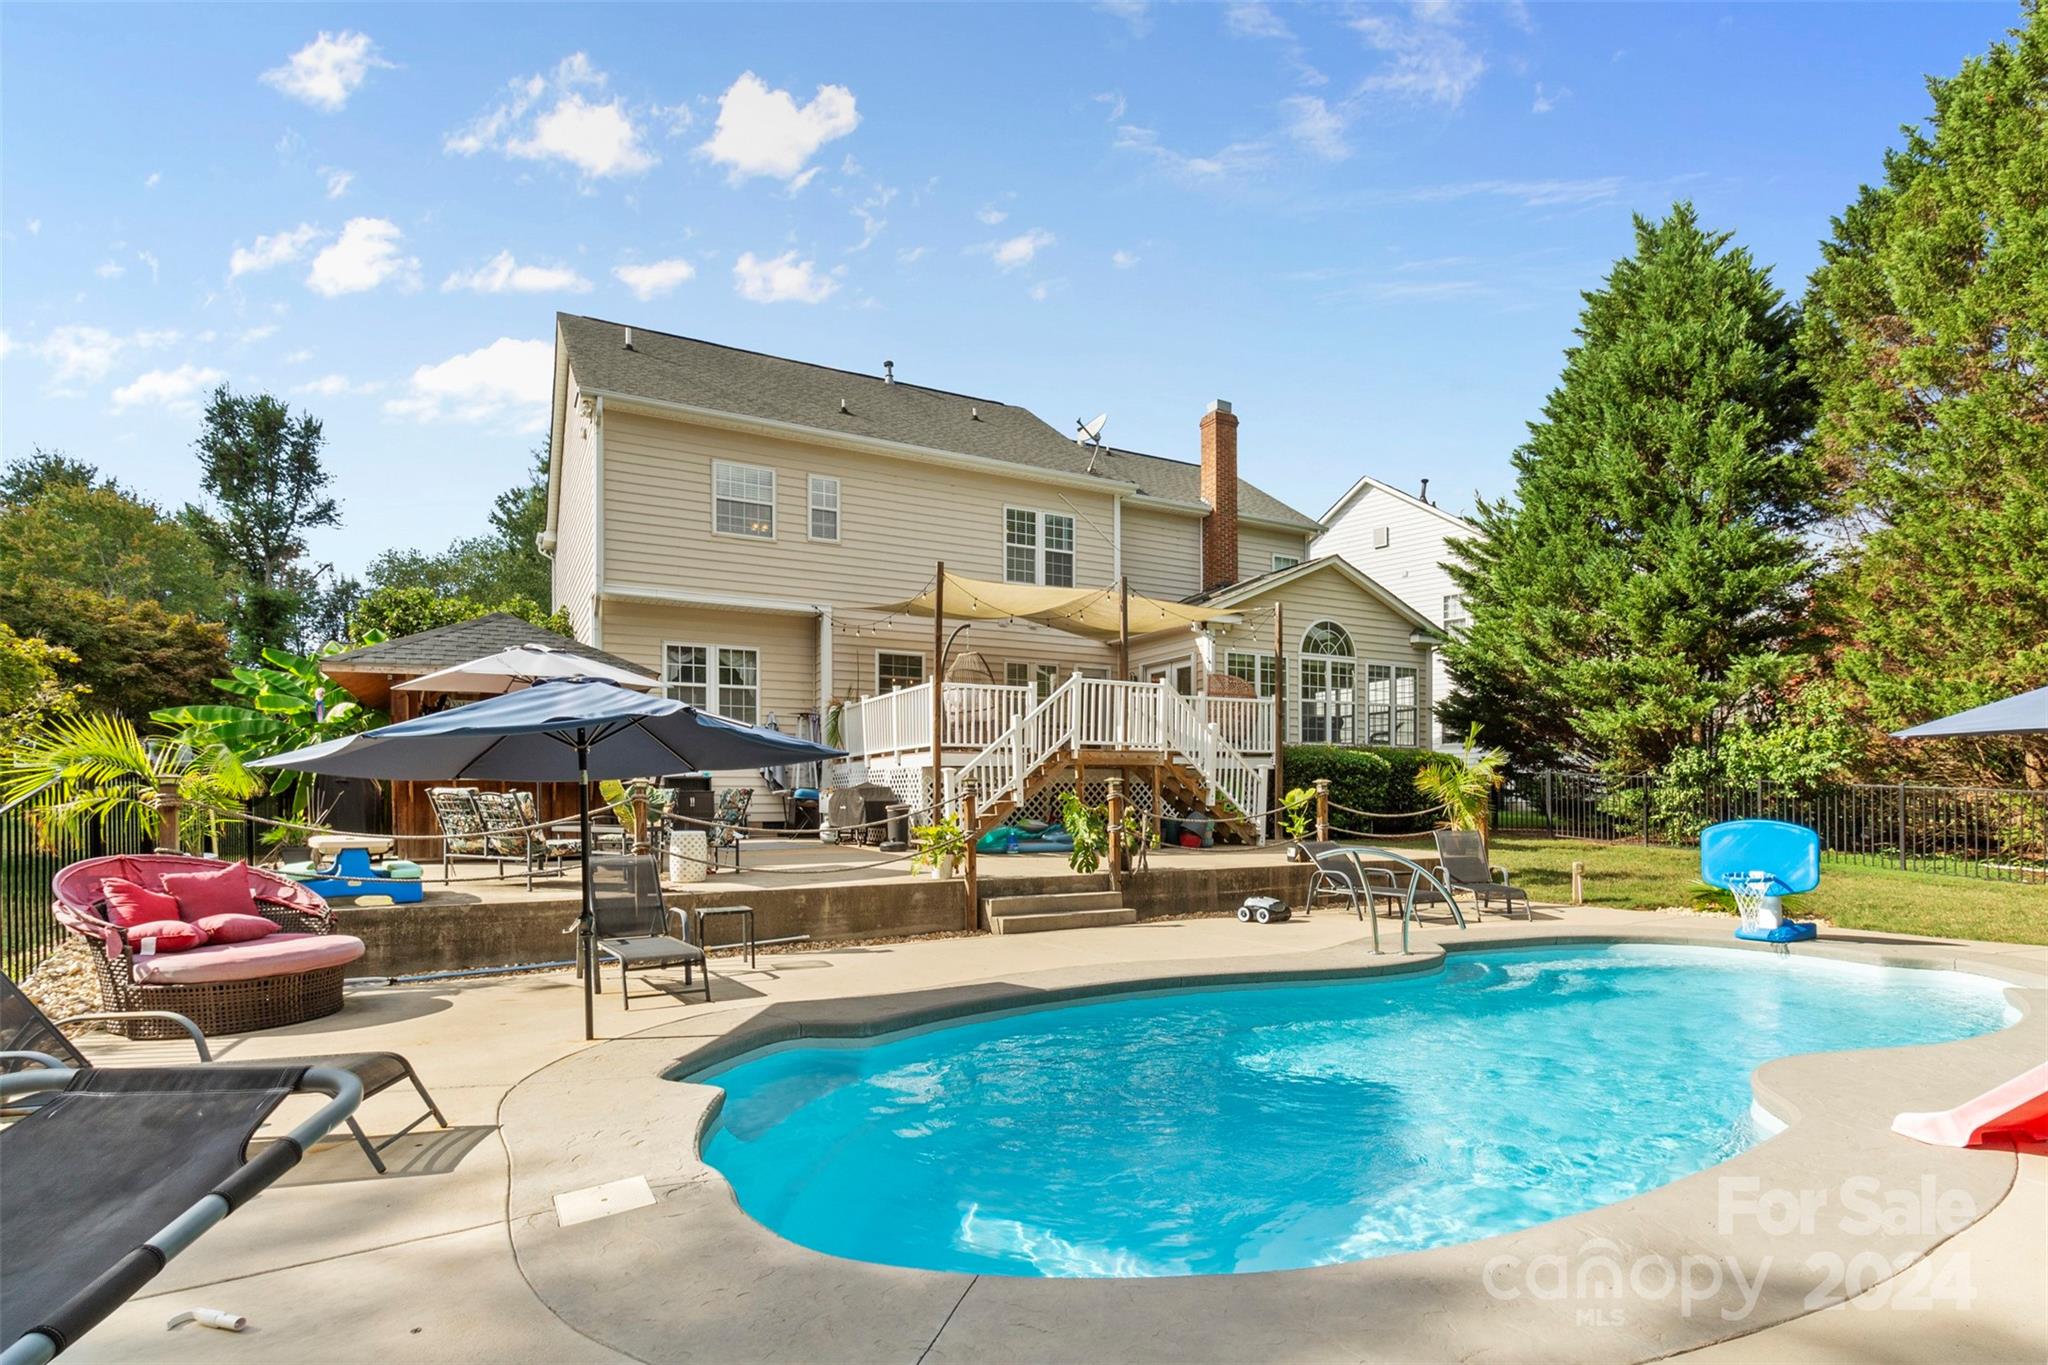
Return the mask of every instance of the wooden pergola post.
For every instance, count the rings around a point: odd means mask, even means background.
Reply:
[[[944,622],[945,588],[945,566],[943,561],[937,561],[933,602],[934,626],[931,681],[931,734],[930,738],[931,796],[928,820],[934,824],[938,821],[944,798],[942,760],[943,718],[943,657],[945,646]]]
[[[1286,727],[1286,691],[1288,676],[1284,646],[1284,607],[1277,599],[1274,606],[1273,649],[1274,653],[1275,687],[1273,712],[1274,776],[1273,800],[1277,807],[1286,790],[1284,762],[1284,751]]]

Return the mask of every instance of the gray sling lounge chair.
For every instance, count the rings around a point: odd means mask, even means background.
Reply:
[[[191,1035],[201,1065],[213,1061],[204,1036],[193,1021],[170,1011],[122,1011],[85,1013],[52,1023],[12,979],[0,972],[0,1076],[38,1065],[59,1066],[81,1072],[94,1068],[92,1063],[61,1030],[63,1023],[146,1018],[168,1020]],[[427,1110],[381,1143],[373,1144],[352,1112],[345,1119],[350,1132],[375,1170],[382,1175],[387,1169],[379,1153],[431,1117],[444,1129],[449,1125],[406,1058],[394,1053],[362,1053],[275,1060],[251,1065],[333,1069],[352,1075],[366,1099],[405,1079],[410,1081]]]
[[[1436,830],[1435,834],[1440,874],[1452,889],[1470,892],[1476,897],[1481,914],[1495,897],[1502,899],[1510,918],[1516,898],[1523,903],[1525,919],[1533,919],[1530,897],[1524,889],[1507,883],[1505,870],[1492,868],[1487,857],[1484,835],[1476,831]]]
[[[331,1068],[290,1065],[75,1069],[45,1065],[0,1075],[0,1103],[17,1103],[36,1091],[45,1101],[0,1134],[0,1284],[0,1361],[7,1365],[41,1365],[71,1345],[152,1280],[170,1259],[297,1164],[305,1150],[356,1109],[363,1091],[355,1076]],[[313,1116],[250,1156],[249,1139],[285,1097],[301,1092],[331,1097]]]
[[[596,966],[607,958],[619,965],[622,1006],[630,1010],[628,973],[635,969],[683,966],[685,986],[691,985],[693,971],[701,969],[704,1000],[711,1001],[711,977],[703,948],[690,940],[692,922],[686,910],[666,907],[655,860],[651,855],[596,854],[589,857],[596,924]],[[671,916],[680,924],[683,937],[674,937],[667,932]],[[593,984],[601,991],[601,974]]]

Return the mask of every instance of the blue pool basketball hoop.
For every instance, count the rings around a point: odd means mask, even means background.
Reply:
[[[1819,837],[1811,828],[1781,821],[1747,820],[1714,824],[1701,833],[1701,877],[1708,884],[1731,892],[1742,920],[1735,937],[1777,944],[1809,940],[1817,935],[1814,924],[1784,919],[1782,896],[1810,892],[1820,884]]]

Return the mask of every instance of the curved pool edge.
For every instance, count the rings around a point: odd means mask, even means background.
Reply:
[[[2022,1019],[2006,1029],[1946,1044],[1780,1058],[1752,1074],[1755,1100],[1788,1124],[1783,1133],[1727,1162],[1622,1202],[1480,1242],[1301,1270],[1149,1280],[1034,1279],[911,1270],[840,1259],[790,1244],[743,1213],[725,1180],[698,1155],[723,1093],[711,1084],[672,1081],[781,1042],[863,1039],[988,1014],[1146,991],[1439,971],[1449,952],[1621,942],[1732,948],[1724,920],[1629,929],[1489,924],[1405,958],[1360,956],[1361,943],[1246,961],[1143,963],[1022,973],[1000,980],[858,998],[779,1003],[735,1020],[736,1004],[694,1017],[701,1038],[625,1038],[570,1057],[521,1084],[506,1104],[546,1111],[566,1149],[541,1150],[527,1137],[508,1136],[514,1167],[512,1239],[530,1283],[555,1312],[592,1338],[649,1359],[780,1359],[823,1354],[862,1359],[1359,1357],[1649,1359],[1751,1333],[1817,1310],[1807,1259],[1869,1265],[1906,1266],[1991,1211],[2012,1188],[2014,1155],[1921,1147],[1887,1132],[1895,1111],[1950,1106],[2032,1063],[2039,1020],[2048,1016],[2048,969],[1988,946],[1827,940],[1810,955],[1882,965],[1968,971],[2001,981]],[[659,1151],[655,1207],[566,1230],[556,1225],[545,1193],[603,1179],[623,1150],[644,1169]],[[1915,1195],[1923,1182],[1974,1211],[1959,1223],[1898,1229],[1853,1227],[1845,1182]],[[652,1322],[632,1283],[616,1283],[608,1239],[629,1222],[640,1273],[684,1287],[670,1314]],[[1658,1255],[1704,1280],[1711,1263],[1722,1279],[1712,1292],[1655,1294]],[[1811,1226],[1764,1226],[1765,1201],[1820,1198]],[[1639,1277],[1605,1294],[1610,1264]],[[585,1122],[574,1114],[600,1096],[603,1113]],[[1560,1267],[1567,1292],[1551,1292]]]

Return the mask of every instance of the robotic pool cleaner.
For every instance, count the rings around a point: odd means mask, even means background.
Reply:
[[[1291,918],[1291,908],[1279,899],[1268,896],[1254,896],[1246,899],[1237,910],[1237,918],[1242,922],[1255,922],[1262,925],[1286,921]]]

